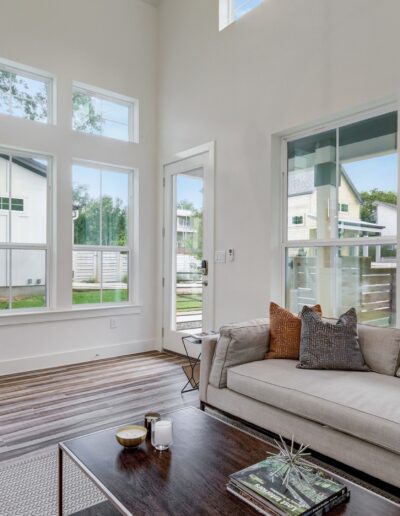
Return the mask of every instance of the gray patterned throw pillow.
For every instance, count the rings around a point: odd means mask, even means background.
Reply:
[[[340,316],[336,324],[323,321],[320,316],[308,307],[304,306],[301,315],[302,324],[300,348],[300,362],[297,367],[307,369],[325,369],[369,371],[369,369],[365,362],[358,342],[357,321],[356,310],[352,308]]]

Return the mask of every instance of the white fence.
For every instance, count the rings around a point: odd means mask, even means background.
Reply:
[[[100,282],[101,266],[101,254],[103,258],[103,264],[102,277],[103,283],[121,282],[128,271],[128,253],[108,252],[78,251],[73,253],[73,260],[74,282]]]

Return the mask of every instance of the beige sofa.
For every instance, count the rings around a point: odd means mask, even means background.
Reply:
[[[263,359],[269,340],[269,327],[266,318],[222,327],[219,339],[211,339],[203,341],[200,377],[200,399],[203,405],[209,405],[274,433],[308,444],[316,451],[400,488],[400,330],[359,326],[359,337],[361,349],[371,372],[312,370],[297,369],[295,360]]]

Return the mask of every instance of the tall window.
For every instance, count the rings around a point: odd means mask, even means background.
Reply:
[[[73,129],[77,131],[108,137],[124,141],[137,141],[137,130],[135,130],[135,122],[137,107],[137,101],[122,96],[87,86],[83,85],[74,84],[73,93]]]
[[[382,326],[396,326],[397,240],[398,155],[397,150],[397,112],[390,112],[350,124],[338,126],[323,132],[287,141],[287,194],[286,232],[284,243],[286,258],[286,306],[295,313],[305,304],[321,303],[325,316],[336,317],[352,306],[356,307],[360,322]],[[300,213],[304,214],[302,225],[294,223]]]
[[[129,301],[129,287],[131,246],[132,218],[129,214],[132,209],[133,172],[125,170],[77,163],[73,167],[73,236],[74,240],[73,255],[73,305],[108,303],[119,303]]]
[[[0,113],[44,123],[52,123],[52,87],[53,83],[52,79],[48,74],[32,71],[27,67],[10,64],[0,61]]]
[[[48,179],[50,164],[49,158],[30,154],[24,154],[1,149],[0,154],[0,310],[6,310],[42,308],[48,306],[47,285],[47,268],[49,250],[48,241]]]

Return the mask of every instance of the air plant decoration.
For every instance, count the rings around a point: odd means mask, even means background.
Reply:
[[[273,474],[272,479],[278,476],[281,480],[283,485],[288,489],[291,480],[303,480],[310,484],[312,478],[312,466],[304,459],[312,454],[306,452],[308,445],[301,444],[299,448],[295,451],[294,444],[294,439],[293,435],[290,446],[288,446],[280,435],[280,441],[274,440],[275,443],[279,450],[278,454],[267,452],[270,457],[281,463],[281,465]]]

